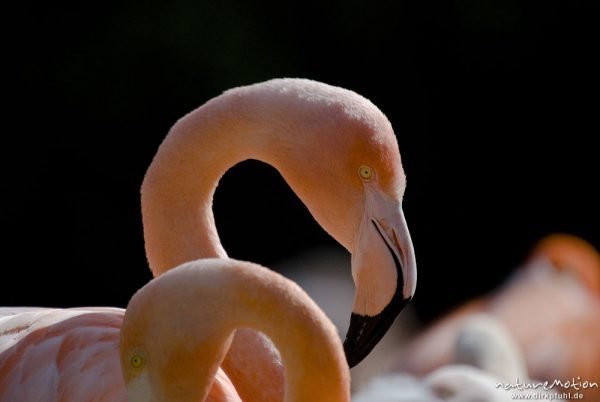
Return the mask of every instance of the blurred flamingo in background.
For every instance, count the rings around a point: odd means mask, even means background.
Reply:
[[[341,342],[332,323],[304,291],[291,281],[268,269],[251,263],[225,259],[205,259],[184,264],[151,281],[133,296],[126,310],[107,308],[69,309],[5,309],[0,317],[0,402],[60,401],[65,402],[98,401],[122,402],[129,401],[180,401],[241,402],[236,390],[219,367],[238,327],[253,328],[269,336],[280,351],[286,371],[284,402],[350,402],[350,376]],[[251,400],[260,401],[260,394]]]
[[[437,368],[422,378],[418,378],[410,374],[400,373],[375,377],[362,389],[354,395],[353,401],[358,402],[508,402],[515,400],[515,395],[542,401],[559,400],[542,389],[520,390],[505,389],[502,385],[516,378],[528,382],[528,377],[522,352],[509,332],[500,321],[488,314],[479,313],[468,317],[458,329],[457,335],[451,347],[451,363]]]
[[[527,262],[502,286],[490,295],[468,303],[432,325],[405,346],[399,354],[394,369],[422,376],[452,361],[452,346],[459,330],[465,321],[475,313],[486,312],[504,323],[521,348],[531,378],[542,380],[577,380],[600,383],[600,255],[588,242],[576,236],[564,234],[555,234],[543,238],[534,248]],[[599,388],[589,388],[580,392],[590,398],[600,396]]]

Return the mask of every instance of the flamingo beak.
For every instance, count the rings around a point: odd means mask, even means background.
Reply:
[[[401,311],[413,297],[416,286],[416,264],[414,250],[404,215],[400,204],[387,201],[380,197],[371,196],[359,231],[357,245],[352,256],[352,270],[356,288],[355,302],[348,331],[344,343],[344,348],[349,366],[354,367],[364,359],[383,337]]]

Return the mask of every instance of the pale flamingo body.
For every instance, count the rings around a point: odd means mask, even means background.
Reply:
[[[522,351],[514,338],[503,322],[492,315],[484,313],[475,313],[464,319],[453,343],[452,364],[440,367],[424,377],[424,384],[443,400],[451,402],[468,401],[495,402],[509,402],[520,399],[532,399],[548,402],[552,400],[564,400],[553,392],[542,389],[527,389],[517,390],[509,388],[505,389],[506,384],[513,384],[517,381],[524,383],[536,383],[530,379],[525,365],[525,361]]]
[[[24,308],[0,308],[0,402],[18,401],[22,402],[37,401],[97,401],[126,402],[127,397],[118,354],[120,330],[125,310],[116,308],[89,308],[64,309]],[[240,402],[239,396],[223,371],[219,370],[207,401],[216,402]]]
[[[513,394],[495,386],[499,382],[498,378],[484,371],[471,366],[463,365],[451,365],[438,368],[428,375],[421,379],[408,374],[400,373],[374,378],[359,392],[353,395],[353,402],[510,402],[514,400]],[[535,399],[540,401],[549,402],[545,399]]]
[[[0,356],[0,401],[52,401],[71,402],[168,401],[195,402],[199,401],[240,402],[239,396],[219,366],[231,342],[235,330],[241,327],[253,328],[270,336],[281,352],[286,372],[285,401],[349,402],[349,373],[341,343],[332,324],[323,313],[297,285],[270,270],[253,264],[224,259],[208,259],[186,264],[152,281],[134,295],[126,310],[109,308],[5,310],[0,322],[1,345]]]
[[[126,401],[119,360],[116,352],[119,341],[119,331],[123,316],[123,310],[71,309],[67,310],[53,309],[16,310],[4,309],[0,313],[0,401],[70,400],[74,401],[94,400],[84,397],[89,395],[89,386],[99,381],[105,384],[94,397],[100,400]]]
[[[553,381],[557,379],[564,380],[580,377],[582,381],[600,382],[600,291],[600,257],[591,245],[578,237],[567,235],[553,235],[543,239],[534,250],[525,267],[517,272],[507,283],[491,295],[468,303],[434,324],[406,346],[398,358],[397,370],[423,375],[450,362],[452,358],[452,344],[461,326],[475,313],[485,312],[493,316],[506,326],[522,351],[530,378]],[[585,395],[591,397],[600,395],[598,388],[585,390]]]
[[[514,383],[517,378],[523,383],[529,383],[528,377],[522,353],[512,336],[501,321],[488,314],[478,313],[465,319],[453,343],[451,363],[435,369],[420,379],[404,372],[376,378],[363,390],[355,395],[354,402],[464,402],[468,401],[487,402],[508,402],[518,399],[533,399],[547,402],[551,400],[562,400],[553,395],[544,394],[544,389],[523,390],[505,389],[503,385]]]

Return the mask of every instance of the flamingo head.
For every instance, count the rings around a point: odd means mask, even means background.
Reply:
[[[542,258],[550,262],[557,272],[561,272],[566,275],[570,275],[575,278],[589,290],[591,294],[600,295],[600,255],[596,249],[589,243],[583,239],[574,235],[559,233],[555,233],[542,238],[536,245],[530,256],[530,260],[534,260]]]
[[[294,126],[305,128],[301,134],[290,135],[292,139],[302,137],[300,141],[288,143],[282,159],[273,163],[303,201],[320,225],[352,254],[352,273],[356,288],[355,299],[349,327],[344,344],[347,359],[351,368],[364,359],[385,334],[403,308],[412,298],[416,285],[416,266],[414,250],[402,208],[406,179],[402,165],[397,140],[390,123],[383,113],[368,100],[350,91],[330,87],[320,100],[316,90],[311,91],[311,102],[319,106],[315,108],[303,106],[307,109]]]

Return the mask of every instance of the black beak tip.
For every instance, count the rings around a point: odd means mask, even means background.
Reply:
[[[357,349],[354,345],[349,345],[351,344],[345,340],[344,345],[344,349],[346,356],[347,362],[349,367],[352,368],[358,365],[368,354],[365,350],[361,350]]]
[[[380,313],[374,316],[369,316],[352,313],[350,321],[350,325],[344,343],[344,349],[349,367],[352,368],[359,364],[367,356],[383,337],[403,308],[410,302],[411,298],[394,300]]]

